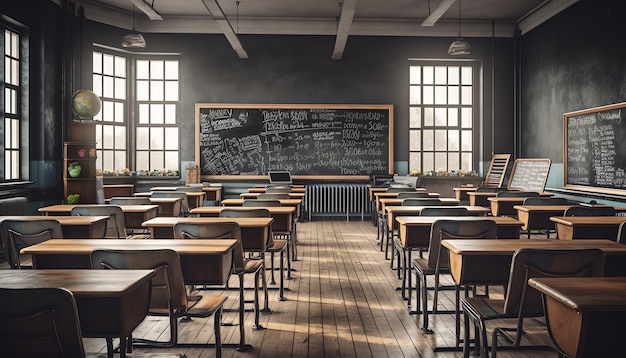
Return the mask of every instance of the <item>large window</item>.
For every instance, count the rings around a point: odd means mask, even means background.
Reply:
[[[475,64],[468,62],[451,62],[419,61],[415,60],[409,64],[409,162],[409,171],[418,170],[422,173],[434,171],[456,172],[461,171],[469,172],[475,169],[476,157],[474,153],[476,148],[476,92],[478,88],[476,77],[478,70]]]
[[[140,174],[146,174],[150,172],[180,171],[178,114],[179,110],[179,59],[148,58],[144,54],[140,59],[129,53],[108,53],[95,51],[93,59],[93,89],[102,98],[102,110],[98,116],[94,118],[97,122],[96,133],[98,156],[97,168],[105,172],[120,172],[127,169],[136,171]]]
[[[4,124],[4,136],[3,140],[4,148],[4,180],[13,180],[20,179],[20,132],[21,106],[20,95],[21,91],[20,77],[21,65],[20,50],[21,50],[19,33],[4,28],[4,54],[3,58],[4,66],[4,104],[3,108]]]

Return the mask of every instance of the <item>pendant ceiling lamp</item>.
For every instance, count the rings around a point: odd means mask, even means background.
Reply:
[[[132,33],[128,34],[129,35],[124,36],[122,43],[122,47],[127,48],[146,48],[146,42],[144,38],[140,33],[135,30],[135,18],[134,13],[135,5],[133,4],[132,18],[133,24]]]
[[[458,38],[452,42],[448,50],[448,54],[453,56],[458,55],[469,55],[471,52],[471,46],[466,42],[465,42],[461,36],[461,0],[459,0],[458,10],[459,14],[458,19],[459,31]]]

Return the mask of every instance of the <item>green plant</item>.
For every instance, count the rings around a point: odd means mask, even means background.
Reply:
[[[78,203],[80,196],[80,194],[69,194],[67,197],[67,204],[74,204]]]
[[[73,162],[68,165],[68,174],[72,177],[74,178],[80,176],[81,170],[82,169],[78,162]]]

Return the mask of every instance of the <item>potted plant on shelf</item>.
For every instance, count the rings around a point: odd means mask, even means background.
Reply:
[[[80,176],[81,170],[82,169],[78,162],[73,162],[69,164],[68,169],[68,173],[70,177],[75,178]]]

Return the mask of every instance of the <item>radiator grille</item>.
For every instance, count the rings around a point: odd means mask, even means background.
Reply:
[[[27,199],[24,197],[16,197],[14,198],[10,198],[0,199],[0,216],[8,216],[25,215],[27,212]],[[6,256],[2,240],[0,240],[0,261],[6,261]]]
[[[345,215],[347,221],[352,213],[352,215],[360,214],[362,221],[366,215],[369,215],[369,203],[367,186],[363,184],[315,184],[313,185],[307,185],[303,206],[307,212],[309,221],[315,216]]]

